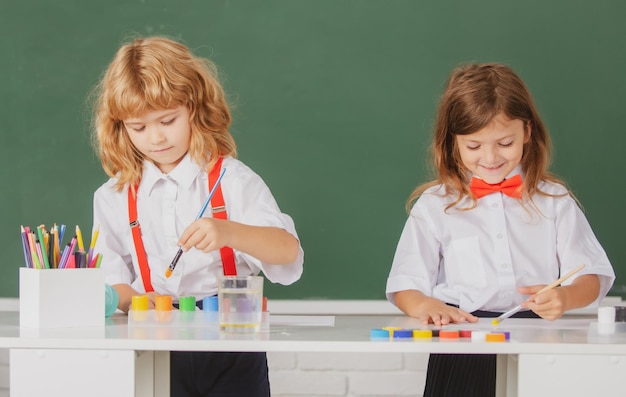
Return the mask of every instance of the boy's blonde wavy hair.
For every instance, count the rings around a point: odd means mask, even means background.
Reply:
[[[208,172],[219,156],[236,156],[236,145],[229,131],[231,117],[223,89],[218,81],[216,66],[207,59],[194,56],[186,45],[164,37],[137,38],[121,47],[106,70],[102,79],[92,93],[95,109],[93,142],[105,172],[111,177],[118,176],[116,188],[121,191],[126,184],[135,186],[141,179],[144,157],[133,145],[124,126],[123,120],[140,116],[148,112],[175,108],[181,106],[187,107],[190,115],[191,135],[189,152],[192,159]]]

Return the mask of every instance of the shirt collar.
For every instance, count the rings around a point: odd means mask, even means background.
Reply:
[[[506,177],[505,179],[508,179],[514,176],[519,174],[523,181],[524,179],[524,173],[523,173],[521,165],[518,164]]]
[[[182,187],[185,188],[190,188],[193,182],[202,169],[193,161],[188,152],[180,162],[170,173],[166,174],[162,173],[158,167],[152,162],[148,160],[144,160],[144,166],[141,185],[147,192],[150,195],[154,187],[159,180],[164,179],[172,180]]]

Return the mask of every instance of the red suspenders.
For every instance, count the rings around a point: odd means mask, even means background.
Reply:
[[[132,233],[133,240],[139,264],[142,281],[146,292],[154,292],[151,282],[150,271],[147,258],[141,235],[141,231],[137,216],[137,208],[136,193],[139,189],[137,184],[134,189],[135,195],[132,189],[128,188],[128,203],[129,221]],[[224,200],[220,183],[217,188],[211,200],[211,205],[214,219],[228,219]],[[237,275],[234,257],[234,252],[232,248],[225,246],[220,249],[220,254],[223,265],[223,269],[224,275]],[[219,176],[223,158],[220,157],[208,175],[208,186],[210,192]]]
[[[226,210],[225,203],[222,192],[222,185],[219,183],[211,200],[212,213],[214,218],[226,220],[228,218]],[[234,256],[234,250],[230,247],[225,246],[220,249],[220,254],[223,266],[223,271],[224,275],[237,275]],[[208,175],[208,189],[209,193],[213,188],[220,175],[223,157],[220,157]]]
[[[141,231],[137,215],[137,210],[136,195],[138,191],[138,183],[134,189],[134,194],[130,186],[128,189],[128,203],[129,221],[140,270],[145,292],[153,292],[154,290],[151,283],[150,270],[148,265],[147,258],[141,235]]]

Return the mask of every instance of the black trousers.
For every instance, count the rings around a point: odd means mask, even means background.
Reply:
[[[496,354],[430,354],[425,387],[423,397],[495,397],[496,385]],[[472,314],[478,317],[496,318],[503,313],[483,311],[477,311]],[[512,316],[519,318],[539,318],[533,311],[524,311]]]
[[[187,352],[171,351],[170,356],[170,396],[175,397],[270,397],[270,391],[266,353],[262,352]]]
[[[203,352],[171,351],[170,356],[170,397],[270,397],[270,388],[268,374],[267,357],[265,352]],[[202,301],[197,301],[196,306],[202,310]],[[173,305],[178,309],[178,303]]]

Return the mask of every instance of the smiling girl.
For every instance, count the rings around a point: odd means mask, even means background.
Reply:
[[[457,68],[450,76],[439,106],[432,148],[433,161],[438,174],[435,180],[417,187],[409,198],[410,215],[402,232],[395,254],[386,289],[388,299],[408,315],[436,325],[478,321],[478,317],[496,317],[521,303],[525,309],[517,317],[539,317],[549,320],[557,319],[569,310],[599,303],[609,290],[615,278],[612,266],[573,196],[563,182],[548,171],[550,156],[550,139],[526,86],[509,67],[497,64],[473,64]],[[430,356],[424,396],[494,396],[496,355],[434,355]],[[561,286],[535,295],[541,288],[580,265],[586,264],[584,269]]]

